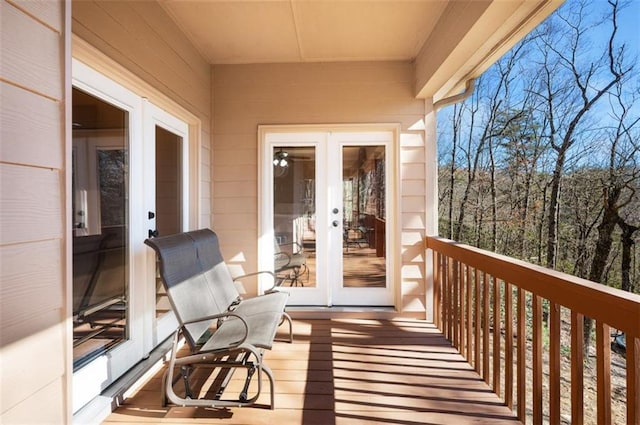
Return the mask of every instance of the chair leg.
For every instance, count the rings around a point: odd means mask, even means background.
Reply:
[[[186,366],[184,365],[180,367],[180,371],[182,379],[184,384],[185,390],[185,398],[193,398],[193,392],[190,386],[190,382],[189,381],[192,370],[191,366]]]
[[[240,394],[239,399],[242,402],[247,402],[248,398],[248,392],[251,379],[256,370],[256,369],[255,365],[251,367],[247,368],[247,376],[243,389]]]

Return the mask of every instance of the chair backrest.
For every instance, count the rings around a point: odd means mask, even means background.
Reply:
[[[216,233],[210,229],[202,229],[186,233],[194,240],[196,246],[204,274],[216,297],[220,303],[228,307],[239,299],[240,295],[222,255],[219,245],[219,240]]]
[[[187,232],[144,240],[146,244],[155,250],[160,260],[160,272],[167,295],[188,343],[193,350],[201,336],[212,326],[215,320],[211,320],[185,325],[188,321],[225,312],[229,306],[228,299],[233,296],[227,285],[217,285],[217,277],[226,278],[225,271],[229,278],[231,286],[235,289],[233,282],[218,250],[217,256],[213,247],[212,235],[217,247],[217,239],[213,231],[204,231]]]

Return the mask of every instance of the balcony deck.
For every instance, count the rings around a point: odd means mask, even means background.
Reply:
[[[332,320],[294,320],[294,343],[277,342],[272,351],[265,353],[265,362],[273,370],[276,381],[275,411],[262,406],[221,410],[198,408],[162,407],[160,402],[161,370],[106,419],[105,424],[140,423],[168,424],[173,423],[279,424],[408,424],[520,424],[513,414],[434,325],[420,320],[372,320],[338,319]],[[229,383],[227,391],[241,388],[242,372]],[[212,391],[211,377],[195,377],[202,382],[203,391]],[[260,402],[266,403],[269,390],[264,390]]]

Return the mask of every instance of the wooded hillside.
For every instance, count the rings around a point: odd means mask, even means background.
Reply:
[[[557,12],[477,80],[475,92],[463,103],[439,111],[439,171],[440,235],[456,240],[532,262],[629,291],[640,293],[640,251],[636,248],[640,238],[640,76],[637,65],[638,57],[620,37],[619,18],[625,11],[625,5],[618,1],[598,2],[568,0]]]

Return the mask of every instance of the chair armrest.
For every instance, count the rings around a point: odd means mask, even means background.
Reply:
[[[212,320],[216,319],[220,319],[228,317],[235,317],[239,319],[242,323],[244,327],[244,336],[238,341],[230,345],[230,347],[236,347],[240,345],[245,342],[248,336],[249,328],[247,323],[245,319],[241,316],[235,313],[227,311],[229,312],[217,314],[207,316],[183,322],[183,327],[189,324]]]
[[[278,280],[274,272],[264,270],[266,271],[260,271],[247,274],[238,276],[234,278],[233,279],[234,282],[242,280],[242,279],[247,277],[254,276],[262,274],[267,274],[271,276],[274,282],[272,287],[266,290],[265,289],[265,294],[272,293],[270,292],[275,292],[276,288],[281,286],[279,285],[283,282]]]

